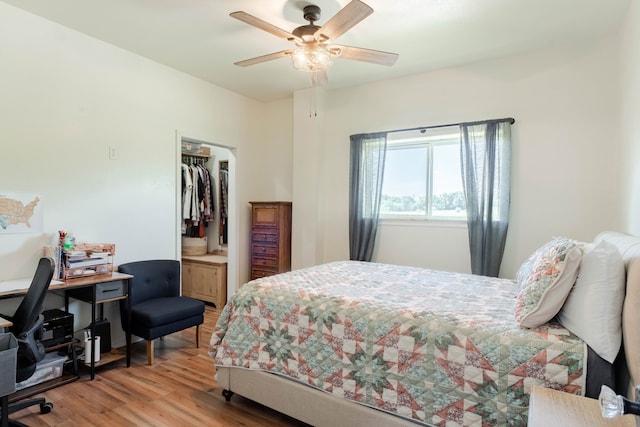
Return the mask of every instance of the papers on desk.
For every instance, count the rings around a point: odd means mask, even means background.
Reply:
[[[0,281],[0,293],[19,291],[24,291],[28,289],[32,281],[32,278],[22,278],[18,279],[13,279],[4,281]],[[63,284],[63,282],[56,280],[51,280],[50,286],[52,285]]]

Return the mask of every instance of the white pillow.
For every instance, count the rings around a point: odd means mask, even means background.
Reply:
[[[583,339],[596,353],[612,364],[620,350],[622,339],[622,309],[625,292],[625,271],[623,259],[617,248],[612,244],[606,241],[601,241],[596,244],[585,245],[584,253],[575,286],[571,291],[564,305],[558,314],[558,321],[565,327]]]
[[[556,237],[535,251],[522,265],[517,273],[516,280],[520,286],[520,291],[516,299],[515,316],[518,325],[527,328],[534,328],[542,325],[552,319],[562,307],[571,289],[575,282],[582,254],[581,246],[577,241],[563,237]]]

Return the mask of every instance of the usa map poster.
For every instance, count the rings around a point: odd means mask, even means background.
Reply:
[[[43,213],[42,200],[38,195],[27,193],[4,193],[0,192],[0,234],[21,233],[33,233],[42,232],[43,226]]]

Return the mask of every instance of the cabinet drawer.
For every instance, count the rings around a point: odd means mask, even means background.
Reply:
[[[257,242],[261,242],[276,243],[278,242],[278,234],[269,234],[262,232],[255,232],[253,235],[253,240]]]
[[[258,225],[270,227],[274,227],[278,226],[279,220],[279,215],[280,211],[278,205],[265,204],[261,205],[253,206],[252,213],[252,221],[253,225]]]
[[[275,269],[260,268],[252,268],[251,271],[251,280],[252,280],[263,277],[271,276],[277,274],[277,270],[276,272]]]
[[[278,254],[278,248],[277,246],[273,246],[259,245],[254,244],[253,246],[252,244],[252,253],[255,257],[257,255],[260,256],[271,256],[276,257]]]
[[[271,226],[267,226],[263,224],[257,226],[256,224],[252,225],[252,234],[276,234],[276,236],[279,232],[279,226],[277,225]]]
[[[254,258],[252,262],[252,267],[268,267],[275,268],[277,265],[277,260],[275,259],[263,258]]]

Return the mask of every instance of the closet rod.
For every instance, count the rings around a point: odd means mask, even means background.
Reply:
[[[197,158],[208,160],[211,156],[211,155],[198,154],[190,153],[181,153],[183,158],[184,157]]]
[[[208,161],[210,156],[204,156],[200,155],[200,156],[189,154],[183,154],[182,157],[182,161],[183,163],[200,165],[205,165]]]

